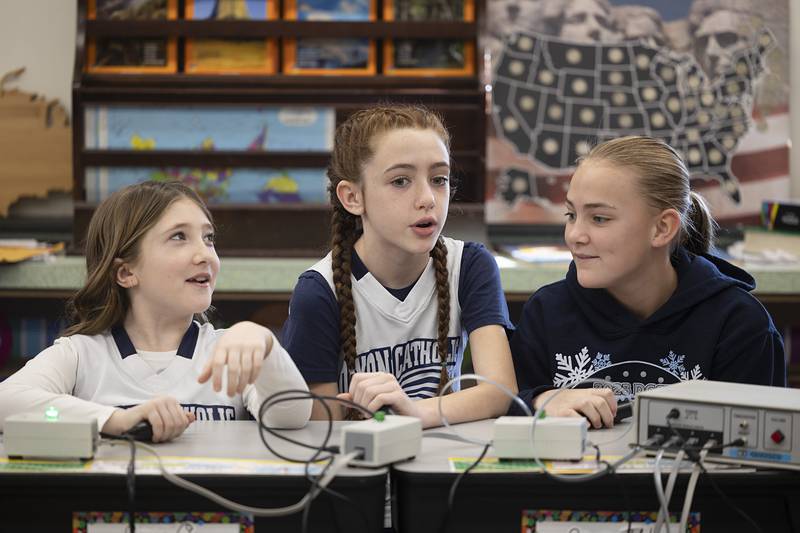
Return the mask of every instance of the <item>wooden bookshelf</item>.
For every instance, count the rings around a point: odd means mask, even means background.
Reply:
[[[485,151],[486,105],[485,92],[479,74],[457,77],[400,77],[380,75],[351,77],[276,75],[183,74],[183,50],[185,38],[223,38],[368,37],[382,44],[383,40],[402,38],[462,38],[477,45],[479,27],[485,11],[485,0],[477,2],[475,21],[429,22],[386,21],[354,22],[267,20],[183,20],[184,2],[178,2],[178,20],[87,20],[87,0],[79,0],[73,93],[73,171],[75,210],[73,251],[80,253],[85,230],[95,206],[86,200],[84,181],[87,167],[160,167],[293,168],[326,166],[329,153],[208,151],[188,150],[95,150],[85,148],[84,113],[87,106],[106,105],[145,106],[218,105],[327,106],[335,108],[337,125],[356,110],[372,104],[390,102],[423,104],[439,112],[451,132],[454,175],[457,187],[451,216],[483,217],[485,182]],[[234,204],[212,205],[212,212],[221,229],[219,244],[221,253],[262,256],[288,255],[292,256],[317,255],[327,247],[330,207],[321,204]],[[176,37],[179,53],[177,74],[117,74],[86,72],[86,43],[99,37]]]

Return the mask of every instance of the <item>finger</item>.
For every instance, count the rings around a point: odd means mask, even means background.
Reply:
[[[246,385],[253,383],[254,379],[252,374],[253,370],[253,366],[254,350],[247,350],[242,353],[241,362],[241,373],[237,391],[238,395],[242,393]]]
[[[350,381],[350,388],[352,392],[353,386],[358,386],[362,384],[362,382],[369,380],[381,375],[383,373],[365,372],[356,372],[351,376]]]
[[[190,424],[196,421],[196,417],[195,413],[190,412],[186,412],[187,419],[189,424]]]
[[[148,414],[147,419],[150,423],[152,428],[153,436],[152,438],[153,442],[159,442],[162,440],[164,433],[164,422],[155,404]]]
[[[215,351],[212,363],[212,378],[213,390],[216,392],[220,392],[222,385],[222,376],[225,366],[228,353],[227,348],[223,347],[218,347]]]
[[[211,376],[211,373],[213,358],[207,362],[204,366],[201,372],[198,377],[197,381],[201,384],[206,382]]]
[[[594,405],[601,418],[602,422],[605,427],[613,427],[614,412],[616,409],[611,407],[608,402],[606,398],[602,397],[596,397],[594,403]]]
[[[173,411],[171,402],[165,401],[157,403],[157,410],[163,422],[163,431],[160,440],[163,441],[167,441],[173,438],[175,429],[177,422]]]
[[[353,396],[353,401],[360,405],[365,406],[373,399],[375,392],[370,392],[377,390],[379,391],[383,389],[376,389],[376,387],[380,387],[383,383],[381,378],[377,377],[370,377],[372,378],[362,379],[360,383],[355,387],[351,387],[351,392]]]
[[[350,376],[349,383],[349,392],[353,392],[354,388],[358,386],[362,379],[364,379],[365,375],[364,373],[359,373],[357,372]]]
[[[593,389],[593,394],[597,401],[595,403],[598,407],[601,413],[605,413],[606,408],[601,406],[600,401],[606,406],[611,415],[611,425],[608,424],[603,415],[604,422],[607,427],[611,427],[613,424],[613,419],[616,414],[618,407],[618,403],[614,393],[611,389],[606,388],[602,389]]]
[[[364,398],[361,403],[363,405],[368,405],[372,403],[374,399],[378,396],[392,393],[397,391],[399,387],[394,382],[384,383],[379,383],[373,384],[365,388],[364,393]]]
[[[353,398],[351,393],[347,392],[343,393],[340,393],[336,395],[336,399],[337,398],[347,401],[353,401]]]
[[[377,394],[366,406],[369,410],[374,412],[382,407],[387,406],[391,406],[398,402],[399,400],[396,390],[391,392]]]
[[[263,366],[264,361],[267,355],[266,351],[262,348],[257,348],[254,353],[254,356],[252,361],[253,367],[252,371],[253,377],[252,381],[249,383],[254,383],[256,379],[260,376],[261,370]]]
[[[595,407],[590,401],[585,401],[576,409],[587,418],[592,426],[592,427],[596,429],[602,427],[602,419],[600,414]]]
[[[228,353],[227,362],[227,394],[230,398],[235,395],[238,388],[242,370],[241,363],[242,354],[240,350],[236,349],[230,349]]]
[[[600,388],[598,389],[590,389],[593,395],[604,399],[609,406],[615,410],[617,401],[615,394],[613,390],[609,388]]]
[[[168,408],[172,417],[173,422],[170,436],[169,437],[170,440],[175,438],[181,434],[184,431],[188,424],[188,420],[182,406],[176,401],[169,403]]]
[[[351,383],[350,391],[353,395],[354,400],[361,405],[365,405],[372,400],[372,395],[368,392],[375,387],[381,387],[388,384],[390,386],[398,385],[396,379],[391,375],[383,373],[372,373],[367,375],[363,375],[359,381],[354,387]]]

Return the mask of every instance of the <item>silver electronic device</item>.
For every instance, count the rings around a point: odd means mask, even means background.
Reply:
[[[741,445],[710,449],[705,460],[758,466],[794,469],[800,470],[800,390],[787,388],[700,380],[692,380],[638,393],[636,399],[637,444],[642,444],[655,435],[663,434],[665,444],[677,433],[686,441],[690,439],[694,446],[701,447],[712,438],[717,445],[730,443],[741,439]],[[678,446],[671,450],[677,452]]]

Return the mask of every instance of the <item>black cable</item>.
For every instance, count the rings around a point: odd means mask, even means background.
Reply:
[[[135,465],[136,447],[134,439],[130,436],[125,436],[125,440],[127,440],[130,445],[131,450],[126,479],[127,483],[128,502],[129,514],[129,529],[130,533],[135,533]]]
[[[623,481],[613,465],[606,460],[602,460],[601,451],[597,444],[591,443],[591,446],[596,450],[596,462],[599,464],[605,464],[607,473],[619,484],[625,503],[625,519],[627,523],[627,529],[626,533],[631,533],[632,523],[631,524],[632,505],[627,491]]]
[[[462,479],[480,463],[487,453],[491,443],[487,443],[484,447],[481,453],[476,460],[472,463],[462,472],[456,477],[451,487],[449,492],[445,516],[440,527],[440,532],[445,533],[451,516],[456,491]]]
[[[737,446],[743,446],[745,443],[743,439],[739,438],[732,441],[708,448],[708,452],[721,453],[724,448]],[[676,428],[672,424],[672,418],[668,414],[666,421],[667,425],[674,437],[678,439],[681,442],[685,442],[684,438]],[[704,446],[697,445],[691,446],[683,445],[679,447],[688,453],[691,452],[699,452],[703,450]],[[659,449],[664,446],[660,446],[654,449]],[[645,448],[649,450],[653,448]]]
[[[327,401],[335,401],[358,409],[372,417],[374,413],[368,409],[354,402],[336,397],[319,395],[309,391],[289,389],[275,393],[265,399],[260,406],[258,416],[259,434],[262,442],[269,451],[277,457],[285,461],[304,464],[304,476],[309,480],[311,492],[324,493],[344,501],[357,510],[359,516],[364,523],[365,531],[369,531],[369,522],[364,510],[360,507],[350,498],[336,491],[318,485],[318,480],[331,464],[334,453],[340,452],[337,446],[328,446],[333,430],[333,414]],[[325,435],[321,444],[315,446],[283,435],[263,422],[264,415],[268,409],[279,403],[307,399],[318,400],[326,411],[328,424]],[[268,443],[265,433],[296,445],[314,450],[314,454],[308,459],[297,459],[281,454]],[[318,477],[312,476],[310,472],[310,465],[319,460],[329,460]],[[306,533],[308,526],[308,519],[313,499],[304,507],[301,522],[301,532]],[[330,456],[320,459],[324,452],[328,452]]]
[[[309,391],[295,390],[284,390],[276,393],[270,396],[263,401],[259,410],[259,427],[262,441],[269,450],[280,458],[291,462],[304,463],[306,460],[298,460],[285,457],[273,450],[266,441],[263,432],[265,431],[275,437],[299,446],[311,449],[316,451],[321,448],[332,453],[338,453],[338,449],[329,448],[327,445],[332,429],[332,413],[325,400],[339,402],[361,410],[366,413],[372,418],[375,413],[349,400],[341,399],[334,396],[326,396],[318,395]],[[279,403],[304,399],[310,399],[318,400],[324,406],[328,415],[329,429],[325,440],[321,446],[307,444],[277,432],[272,428],[262,423],[263,414],[271,407]],[[291,394],[296,396],[287,396]]]
[[[760,526],[742,509],[735,504],[721,489],[713,478],[709,473],[701,461],[695,461],[700,467],[701,471],[705,476],[721,499],[742,518],[752,526],[754,530],[760,533],[764,533]]]
[[[742,509],[734,504],[724,493],[710,474],[703,464],[698,452],[703,450],[705,446],[687,446],[684,444],[679,448],[686,453],[688,458],[700,467],[701,471],[725,504],[732,509],[755,529],[758,533],[763,533],[763,531],[757,523]],[[744,440],[739,438],[728,443],[724,443],[720,445],[707,448],[708,452],[717,452],[721,453],[725,448],[735,446],[744,446]],[[666,417],[667,426],[676,438],[683,442],[683,437],[672,424],[672,420],[678,416],[673,416],[674,409]]]
[[[620,475],[616,470],[612,464],[604,460],[603,459],[602,463],[606,464],[607,470],[613,479],[616,480],[620,488],[620,492],[622,493],[625,505],[625,509],[624,513],[627,524],[627,528],[626,533],[632,533],[632,503],[624,481],[624,475]]]

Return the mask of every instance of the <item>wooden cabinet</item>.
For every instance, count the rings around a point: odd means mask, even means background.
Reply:
[[[99,150],[86,148],[84,116],[87,106],[173,106],[252,105],[275,106],[309,105],[334,107],[337,124],[357,109],[379,102],[421,103],[440,112],[452,135],[452,159],[458,184],[450,216],[483,219],[485,179],[485,154],[486,102],[478,63],[475,67],[476,75],[451,77],[421,76],[351,76],[243,75],[203,75],[182,73],[184,44],[187,38],[217,38],[368,37],[380,44],[390,38],[460,38],[477,45],[478,27],[485,11],[485,0],[477,2],[475,21],[451,22],[406,22],[400,21],[344,22],[272,20],[186,20],[181,17],[185,6],[179,2],[177,20],[87,20],[87,0],[78,0],[78,31],[73,89],[73,151],[75,210],[74,241],[79,247],[95,205],[87,200],[84,182],[87,167],[163,167],[186,166],[239,168],[326,167],[329,153],[205,151],[195,150]],[[219,228],[219,247],[225,255],[316,256],[327,248],[330,208],[324,204],[219,204],[211,207]],[[174,37],[178,43],[178,72],[173,74],[112,74],[85,71],[86,42],[105,37],[125,38]]]

